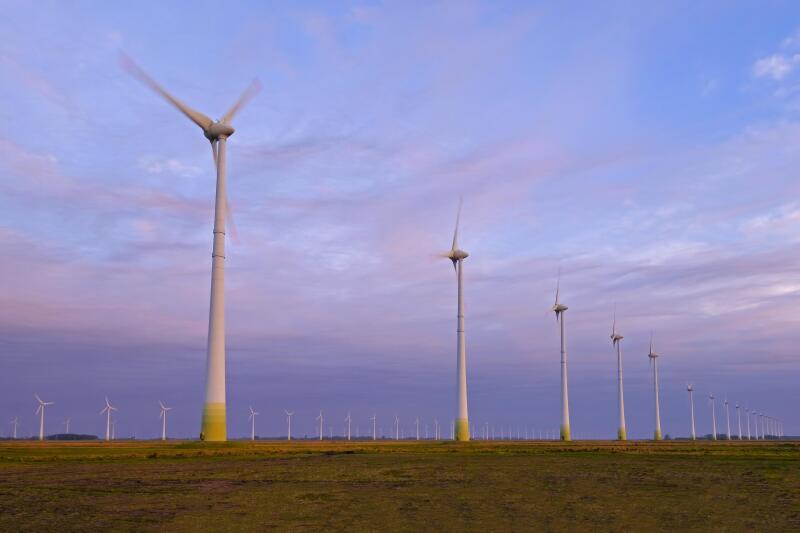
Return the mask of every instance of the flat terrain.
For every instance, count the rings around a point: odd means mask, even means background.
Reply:
[[[324,529],[434,531],[446,530],[629,531],[681,530],[726,531],[800,531],[800,443],[725,442],[696,444],[681,442],[615,444],[607,442],[476,442],[465,444],[421,442],[236,442],[219,445],[194,442],[142,442],[116,441],[112,443],[0,442],[0,531],[27,530],[207,530],[246,531],[280,529],[319,531]]]

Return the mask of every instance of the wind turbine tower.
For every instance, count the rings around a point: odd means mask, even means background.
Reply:
[[[420,439],[420,426],[419,417],[416,417],[415,426],[416,424],[416,440],[419,441]]]
[[[738,440],[742,441],[742,434],[741,415],[740,406],[737,402],[735,406],[737,416],[738,434]]]
[[[693,397],[693,393],[694,389],[692,384],[687,384],[687,390],[689,394],[690,403],[691,423],[691,440],[696,440],[695,421],[694,410]]]
[[[556,315],[556,319],[560,324],[560,344],[561,366],[561,387],[562,421],[560,432],[560,438],[564,441],[571,441],[570,424],[568,390],[567,361],[567,357],[564,314],[568,307],[559,301],[560,277],[560,271],[557,283],[557,287],[555,295],[555,302],[552,308]]]
[[[321,409],[319,414],[317,418],[315,419],[319,421],[319,440],[322,441],[323,439],[323,413]]]
[[[350,441],[351,439],[351,416],[349,412],[348,413],[346,419],[345,417],[345,422],[347,422],[347,440]]]
[[[659,387],[657,359],[660,355],[653,350],[653,340],[651,334],[650,350],[648,356],[650,359],[651,365],[653,369],[654,391],[655,399],[655,420],[656,426],[654,434],[654,440],[658,441],[662,440],[661,424],[660,419],[660,408]]]
[[[750,419],[750,412],[749,408],[745,408],[746,421],[747,435],[747,440],[751,440]]]
[[[623,382],[622,351],[621,342],[624,337],[616,330],[616,310],[613,317],[611,337],[612,345],[616,348],[617,354],[618,393],[619,422],[618,433],[618,440],[623,441],[627,440],[626,431]]]
[[[251,441],[255,441],[255,418],[259,413],[253,410],[252,406],[249,406],[249,418],[251,422]]]
[[[19,420],[18,422],[18,417],[14,417],[11,421],[10,423],[11,425],[12,423],[13,427],[12,439],[15,440],[17,439],[17,431]]]
[[[210,141],[216,174],[215,214],[214,218],[210,304],[207,346],[207,369],[206,400],[203,412],[200,439],[211,441],[227,441],[226,410],[224,286],[224,273],[226,218],[230,217],[226,180],[226,141],[236,131],[230,124],[235,115],[260,89],[259,81],[253,81],[233,106],[217,121],[191,108],[171,95],[151,78],[128,57],[124,56],[122,60],[124,67],[140,81],[162,96],[203,130],[204,136]]]
[[[100,411],[100,414],[107,414],[107,420],[106,433],[105,440],[108,441],[112,440],[111,427],[112,426],[111,417],[112,411],[116,411],[118,409],[111,405],[107,397],[105,399],[106,406]]]
[[[727,433],[726,431],[727,440],[731,440],[730,420],[729,413],[729,403],[726,396],[724,403],[726,414],[726,427]]]
[[[442,255],[451,260],[457,277],[457,413],[455,427],[456,441],[469,441],[468,405],[467,390],[465,337],[463,288],[463,261],[470,255],[458,247],[458,233],[462,203],[460,200],[459,204],[451,250]]]
[[[287,439],[289,441],[291,441],[291,418],[294,413],[295,412],[289,412],[288,410],[284,410],[285,413],[287,417],[288,422]]]
[[[161,440],[164,441],[166,440],[166,426],[167,412],[173,408],[165,406],[161,401],[159,401],[160,411],[160,417],[162,421],[162,431]]]
[[[70,426],[71,418],[68,418],[64,420],[65,429],[65,433],[68,434],[70,433]]]
[[[373,415],[370,419],[372,423],[372,433],[373,441],[375,441],[377,436],[376,429],[376,416],[374,413]]]
[[[45,402],[38,397],[35,393],[34,395],[39,404],[35,413],[40,415],[40,419],[39,438],[40,441],[44,440],[45,433],[44,428],[44,416],[45,406],[52,405],[56,402]],[[16,431],[16,424],[15,429]]]
[[[716,441],[717,439],[717,430],[715,412],[715,396],[713,394],[709,394],[709,399],[712,409],[712,439]]]

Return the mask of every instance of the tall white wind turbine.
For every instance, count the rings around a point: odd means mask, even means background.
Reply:
[[[71,417],[70,419],[69,417],[64,420],[65,430],[65,434],[69,434],[70,432],[70,427]]]
[[[210,142],[216,171],[215,211],[213,233],[212,266],[209,322],[207,344],[207,374],[206,395],[200,436],[201,440],[218,441],[227,441],[226,410],[224,280],[226,219],[229,215],[226,178],[226,141],[234,132],[231,122],[236,114],[260,89],[260,83],[255,79],[230,109],[217,121],[191,108],[170,94],[158,84],[127,56],[122,57],[123,66],[134,76],[168,101],[202,129],[205,136]]]
[[[556,315],[556,319],[560,324],[560,345],[561,367],[561,394],[562,420],[560,432],[560,438],[564,441],[571,441],[568,387],[567,362],[567,356],[565,326],[565,320],[564,315],[568,307],[559,301],[560,281],[560,271],[559,273],[555,297],[555,302],[552,308]]]
[[[731,440],[730,420],[729,411],[729,403],[726,396],[724,401],[724,405],[726,413],[726,425],[727,433],[726,431],[727,439],[725,440]]]
[[[660,417],[660,403],[659,386],[658,373],[657,358],[660,356],[655,351],[653,347],[653,339],[651,334],[650,348],[648,356],[653,370],[654,391],[655,399],[655,423],[654,440],[658,441],[662,440],[661,424]]]
[[[315,419],[319,421],[319,440],[322,441],[323,439],[323,413],[321,409],[319,414],[317,418]]]
[[[107,422],[105,440],[108,441],[112,440],[111,429],[112,424],[111,420],[111,416],[112,412],[118,409],[114,407],[110,403],[107,397],[105,399],[105,406],[100,412],[100,414],[107,414]]]
[[[347,440],[350,441],[351,439],[351,416],[349,412],[348,413],[346,419],[345,417],[345,422],[347,422]]]
[[[44,427],[44,416],[45,406],[52,405],[56,402],[45,402],[38,397],[35,393],[34,395],[38,402],[38,406],[34,414],[39,414],[40,416],[39,441],[44,440],[45,432]]]
[[[396,414],[395,416],[395,421],[394,419],[395,425],[395,440],[399,440],[399,418]]]
[[[467,385],[464,311],[463,288],[463,261],[470,255],[458,247],[458,233],[462,203],[460,200],[459,204],[451,250],[442,255],[451,260],[457,277],[457,405],[456,428],[456,441],[469,441],[469,436]]]
[[[737,416],[738,432],[738,440],[742,441],[742,432],[741,417],[740,406],[737,402],[735,406]]]
[[[416,417],[416,422],[415,420],[416,428],[416,440],[419,441],[420,439],[420,426],[419,417]]]
[[[167,412],[173,408],[165,406],[159,399],[160,413],[160,417],[162,421],[162,429],[161,440],[164,441],[166,440],[166,426]]]
[[[259,413],[255,411],[252,407],[253,406],[249,406],[249,419],[251,422],[251,441],[255,441],[255,419],[256,417]]]
[[[709,394],[709,401],[711,405],[712,409],[712,439],[716,441],[717,439],[717,430],[715,412],[715,396],[713,394]]]
[[[618,440],[623,441],[627,440],[626,433],[625,413],[624,404],[623,376],[622,355],[621,342],[624,337],[616,329],[616,311],[615,309],[612,325],[612,330],[611,334],[612,346],[616,347],[617,355],[618,392],[619,425],[618,428]]]
[[[374,413],[373,415],[370,419],[372,423],[372,433],[373,441],[375,441],[377,436],[376,429],[376,416]]]
[[[288,410],[284,410],[285,414],[286,414],[288,423],[287,438],[288,441],[291,441],[291,418],[294,413],[295,412],[289,412]]]
[[[689,394],[690,403],[691,423],[691,440],[696,440],[695,421],[694,411],[693,394],[694,389],[692,384],[687,384],[687,390]]]
[[[13,427],[12,439],[15,440],[17,439],[17,432],[19,421],[18,422],[18,417],[14,417],[11,421],[10,424],[14,426]]]

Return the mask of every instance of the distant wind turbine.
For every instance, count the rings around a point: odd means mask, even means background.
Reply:
[[[111,418],[112,411],[116,411],[118,409],[111,405],[107,397],[105,399],[106,406],[100,411],[100,414],[107,414],[107,418],[106,435],[105,440],[108,441],[112,440],[111,427],[112,423]]]
[[[567,356],[564,313],[569,308],[559,301],[560,277],[560,270],[559,273],[555,297],[555,302],[552,308],[556,315],[556,319],[560,324],[560,343],[561,365],[561,391],[562,421],[560,433],[561,440],[566,441],[571,441],[568,389],[567,360]]]
[[[348,413],[346,419],[345,417],[345,422],[347,422],[347,440],[350,441],[351,439],[351,416],[349,412]]]
[[[18,423],[19,425],[18,417],[14,417],[11,421],[10,424],[14,426],[13,427],[12,439],[15,440],[17,439],[17,433]]]
[[[650,359],[651,366],[653,370],[654,391],[655,399],[655,420],[656,426],[654,434],[654,440],[658,441],[662,440],[661,424],[660,417],[660,409],[659,386],[657,359],[660,355],[654,351],[653,344],[653,337],[651,333],[650,349],[648,356]]]
[[[374,413],[373,415],[370,419],[372,423],[372,433],[373,441],[375,441],[377,436],[376,429],[376,416]]]
[[[216,172],[216,188],[212,259],[211,290],[207,348],[207,375],[206,398],[202,419],[201,440],[223,441],[227,439],[226,417],[224,291],[224,271],[226,220],[229,216],[229,206],[226,181],[226,140],[236,131],[230,124],[235,115],[260,89],[259,81],[253,81],[232,107],[217,121],[191,108],[174,97],[158,84],[127,56],[122,56],[123,67],[139,80],[163,97],[201,128],[206,138],[210,141]]]
[[[160,417],[162,421],[162,431],[161,440],[164,441],[166,440],[166,430],[167,412],[173,408],[165,406],[159,399],[160,413]]]
[[[416,440],[419,441],[420,439],[420,424],[419,417],[416,417],[415,426],[416,424]]]
[[[289,412],[288,410],[284,410],[285,414],[286,414],[288,423],[287,438],[288,441],[291,441],[291,418],[294,413],[295,412]]]
[[[319,440],[322,441],[323,439],[323,413],[321,409],[318,417],[315,419],[319,421]]]
[[[616,330],[616,308],[612,324],[612,330],[611,334],[612,346],[616,347],[617,355],[618,393],[619,422],[617,439],[623,441],[627,440],[626,433],[626,427],[624,403],[623,376],[622,353],[621,342],[624,337]]]
[[[394,419],[395,425],[395,440],[399,440],[399,419],[397,415],[395,415],[395,421]]]
[[[255,411],[252,407],[253,406],[249,406],[249,418],[251,422],[251,441],[255,441],[255,419],[256,417],[259,413]]]
[[[711,405],[712,409],[712,439],[716,441],[717,439],[717,430],[715,412],[715,398],[713,394],[709,394],[709,401]]]
[[[64,423],[65,427],[65,433],[68,434],[70,433],[70,424],[71,418],[66,418],[63,423]]]
[[[459,204],[451,250],[442,255],[451,260],[457,277],[457,395],[456,440],[461,441],[468,441],[470,437],[469,432],[466,363],[465,333],[463,289],[463,261],[470,255],[458,247],[458,234],[462,201]]]
[[[39,441],[44,440],[45,433],[44,416],[45,406],[52,405],[56,402],[45,402],[38,397],[35,393],[34,395],[38,402],[38,406],[34,414],[39,414],[40,416]]]
[[[749,408],[745,408],[746,421],[747,433],[747,440],[751,440],[750,419],[750,410]]]
[[[738,440],[742,441],[742,432],[741,417],[740,406],[737,402],[735,406],[737,416],[738,432]]]
[[[727,431],[726,429],[727,440],[731,440],[730,420],[729,411],[729,403],[726,396],[724,401],[724,405],[726,413],[726,425]]]
[[[687,384],[687,390],[689,394],[690,403],[691,423],[691,440],[696,440],[695,421],[694,410],[693,397],[693,393],[694,389],[692,384]]]

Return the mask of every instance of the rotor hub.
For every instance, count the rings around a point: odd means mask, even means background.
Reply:
[[[219,139],[221,137],[229,137],[236,131],[233,127],[226,123],[218,122],[214,122],[209,128],[204,131],[204,135],[211,141]]]

